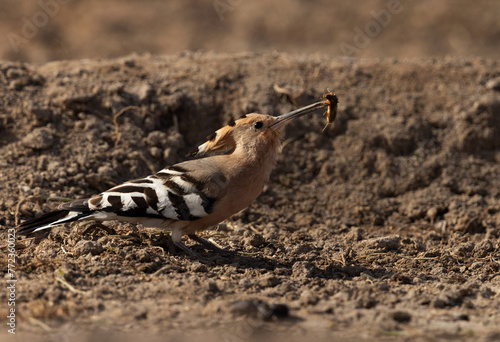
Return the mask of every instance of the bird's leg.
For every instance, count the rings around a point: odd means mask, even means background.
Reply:
[[[188,254],[189,255],[195,258],[201,262],[203,264],[212,265],[213,263],[211,260],[201,256],[188,247],[183,243],[180,241],[173,241],[174,245],[178,247]]]
[[[217,246],[213,243],[196,235],[197,234],[189,234],[188,237],[193,240],[197,242],[203,246],[217,253],[222,254],[232,254],[233,252],[222,249]]]
[[[198,254],[188,247],[182,242],[175,242],[174,240],[174,245],[178,247],[191,256],[196,258],[199,259],[201,258]]]
[[[183,243],[181,239],[182,233],[179,229],[174,229],[171,236],[172,238],[172,242],[173,242],[175,246],[179,247],[181,249],[189,255],[197,259],[201,262],[207,264],[211,263],[210,262],[209,260],[201,256],[188,247]]]

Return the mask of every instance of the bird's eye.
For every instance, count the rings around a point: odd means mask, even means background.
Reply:
[[[255,129],[259,129],[263,127],[264,123],[263,125],[263,122],[259,121],[257,122],[255,122],[254,127]]]

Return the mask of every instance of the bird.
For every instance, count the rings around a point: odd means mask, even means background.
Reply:
[[[198,254],[182,242],[183,235],[211,250],[218,252],[224,251],[209,241],[199,237],[196,233],[214,226],[249,206],[261,193],[275,166],[283,135],[285,125],[304,115],[331,104],[328,100],[314,103],[279,116],[253,113],[245,115],[239,119],[232,120],[207,138],[192,155],[197,158],[174,164],[146,177],[127,181],[89,198],[76,200],[62,204],[55,210],[19,225],[17,231],[21,235],[25,235],[68,223],[83,220],[105,221],[112,220],[140,224],[145,227],[154,227],[170,230],[173,244],[193,257],[200,258]]]

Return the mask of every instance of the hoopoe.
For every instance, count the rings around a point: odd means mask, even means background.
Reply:
[[[222,251],[212,243],[199,237],[195,233],[214,226],[250,205],[260,194],[274,167],[282,138],[283,127],[293,120],[322,107],[334,105],[325,97],[328,101],[318,102],[277,117],[263,114],[248,114],[242,118],[231,122],[208,137],[206,142],[199,146],[194,155],[203,158],[186,161],[167,167],[152,175],[142,178],[128,181],[87,199],[82,199],[62,204],[55,210],[18,226],[18,233],[27,234],[74,221],[87,220],[105,221],[114,220],[141,224],[146,227],[158,227],[171,230],[171,237],[174,244],[192,256],[199,256],[183,243],[181,237],[185,235],[208,248],[217,251]]]

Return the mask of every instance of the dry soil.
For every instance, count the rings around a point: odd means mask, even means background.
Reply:
[[[202,235],[239,254],[222,256],[193,247],[213,262],[207,266],[173,248],[168,232],[112,222],[104,229],[92,223],[79,223],[27,238],[17,238],[16,338],[55,341],[106,339],[115,334],[153,339],[185,337],[236,341],[273,335],[277,338],[307,336],[330,339],[429,341],[448,340],[500,341],[500,64],[495,60],[479,59],[358,60],[321,55],[186,53],[168,56],[132,55],[118,59],[53,62],[42,65],[0,62],[0,247],[6,252],[7,228],[52,209],[68,199],[85,198],[127,179],[143,176],[181,160],[209,134],[233,118],[252,111],[276,115],[318,100],[327,87],[335,91],[340,101],[336,125],[321,132],[325,120],[318,111],[287,128],[281,156],[265,191],[249,208]],[[0,291],[0,316],[7,316],[7,289]],[[1,270],[7,280],[7,253],[2,252]],[[8,336],[4,323],[0,337]]]

